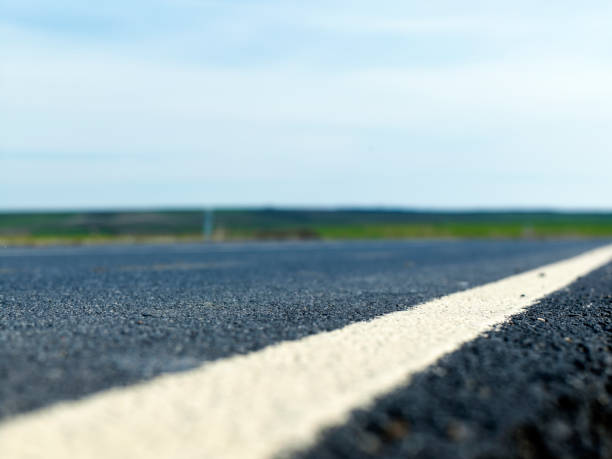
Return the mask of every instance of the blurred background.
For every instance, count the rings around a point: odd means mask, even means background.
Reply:
[[[457,237],[541,238],[546,237],[612,237],[612,84],[612,27],[612,5],[604,1],[497,2],[434,0],[427,2],[383,1],[169,0],[84,2],[73,0],[0,0],[0,243],[5,245],[123,241]]]

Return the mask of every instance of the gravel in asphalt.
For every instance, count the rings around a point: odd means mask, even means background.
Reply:
[[[292,340],[409,307],[432,298],[479,285],[570,256],[603,244],[599,241],[537,241],[440,242],[410,242],[245,244],[99,247],[88,248],[0,249],[0,418],[39,408],[56,401],[75,399],[100,390],[145,380],[161,373],[190,369],[204,362],[253,351],[282,340]]]
[[[609,264],[540,302],[497,328],[448,355],[428,370],[415,376],[408,385],[380,398],[368,409],[355,411],[345,425],[326,431],[313,449],[294,455],[301,459],[365,458],[612,458],[612,264]]]

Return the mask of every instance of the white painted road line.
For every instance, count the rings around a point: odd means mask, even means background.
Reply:
[[[0,456],[4,459],[33,458],[264,458],[312,444],[322,428],[342,423],[352,409],[370,404],[374,398],[408,382],[410,375],[425,368],[447,353],[537,301],[612,260],[612,245],[479,287],[443,297],[404,311],[392,313],[370,321],[352,324],[341,329],[271,346],[260,351],[210,363],[189,372],[166,375],[134,386],[109,390],[79,401],[63,403],[5,421],[0,427]]]

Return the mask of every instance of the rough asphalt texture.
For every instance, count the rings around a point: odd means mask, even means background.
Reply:
[[[465,289],[571,256],[604,243],[600,242],[532,242],[528,241],[488,242],[424,242],[237,244],[215,245],[125,246],[86,248],[0,249],[0,419],[58,401],[77,398],[114,386],[131,384],[165,372],[186,370],[207,361],[260,349],[274,342],[295,339],[406,308],[438,296]],[[454,397],[453,384],[439,390]]]
[[[381,398],[368,410],[355,411],[347,425],[326,431],[316,448],[295,455],[301,459],[368,458],[612,458],[612,263],[547,298],[497,329],[484,335],[444,358],[431,369],[415,376],[409,385]]]

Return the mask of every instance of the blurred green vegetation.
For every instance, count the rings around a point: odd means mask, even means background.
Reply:
[[[612,213],[514,212],[434,212],[390,210],[294,210],[272,209],[219,209],[214,211],[213,240],[307,239],[390,239],[413,238],[507,238],[612,237]],[[0,213],[0,244],[41,244],[74,243],[195,241],[203,239],[204,210],[181,210],[153,211],[64,212],[28,213]]]

